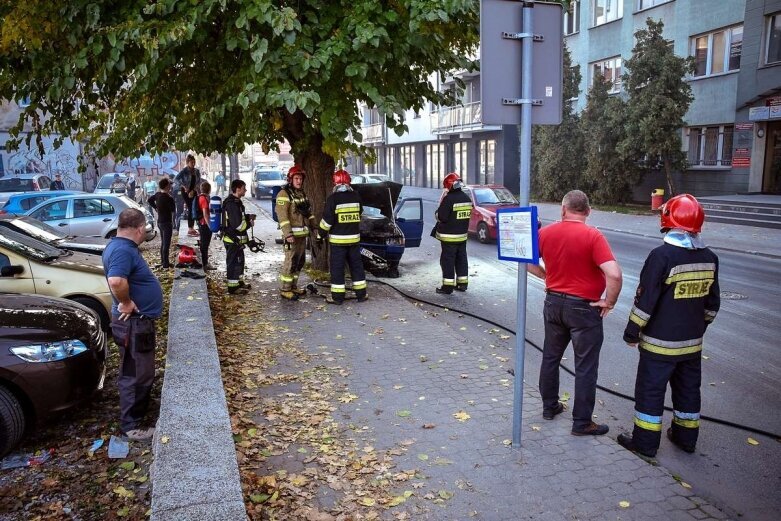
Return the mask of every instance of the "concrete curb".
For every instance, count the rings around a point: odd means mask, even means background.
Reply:
[[[150,474],[152,482],[152,498],[151,517],[152,521],[185,520],[239,520],[247,518],[240,482],[240,478],[223,385],[206,284],[206,279],[188,279],[175,280],[172,290],[169,313],[168,346],[165,375],[161,395],[161,407],[153,446],[154,460]]]

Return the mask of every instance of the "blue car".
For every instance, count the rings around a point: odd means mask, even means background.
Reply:
[[[38,191],[12,194],[0,210],[0,214],[15,214],[22,215],[40,203],[49,199],[55,197],[85,193],[80,191],[73,191],[62,190],[58,191]]]

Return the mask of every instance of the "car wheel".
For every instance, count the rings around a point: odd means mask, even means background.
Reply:
[[[101,303],[91,298],[85,297],[73,297],[71,300],[80,304],[94,311],[99,316],[101,328],[105,331],[109,331],[110,322],[108,314],[106,310]]]
[[[11,391],[0,385],[0,459],[4,456],[20,442],[24,433],[26,421],[21,403]]]
[[[116,237],[117,232],[115,231],[117,230],[113,230],[109,232],[108,232],[105,237],[106,239],[110,239]]]
[[[489,230],[487,226],[484,222],[478,223],[477,232],[477,237],[480,242],[484,244],[490,242]]]

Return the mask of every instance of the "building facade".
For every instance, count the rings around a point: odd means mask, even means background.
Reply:
[[[685,119],[687,126],[680,131],[689,166],[675,177],[679,190],[702,196],[752,192],[781,193],[781,0],[573,0],[563,18],[565,41],[582,76],[579,97],[570,101],[581,111],[585,106],[587,94],[597,71],[611,82],[613,95],[625,95],[622,84],[623,64],[632,54],[635,31],[644,28],[648,17],[664,21],[664,33],[677,56],[693,56],[696,70],[689,80],[694,98]],[[373,166],[357,159],[352,166],[355,171],[386,173],[401,183],[417,186],[436,187],[445,173],[454,170],[465,175],[468,183],[501,183],[518,193],[518,129],[514,126],[496,127],[482,124],[479,76],[462,74],[467,86],[457,107],[428,107],[426,112],[405,114],[409,131],[400,137],[388,131],[377,112],[364,106],[363,143],[377,151],[377,161]],[[650,172],[635,192],[635,199],[646,200],[649,190],[665,185],[662,172]],[[453,81],[443,80],[439,88],[448,88]]]

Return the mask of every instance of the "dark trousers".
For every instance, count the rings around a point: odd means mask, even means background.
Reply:
[[[170,267],[170,250],[173,227],[172,223],[168,222],[159,222],[157,223],[161,238],[160,255],[162,267],[166,268]]]
[[[200,243],[201,261],[204,267],[208,264],[208,254],[209,248],[213,233],[212,232],[208,225],[204,225],[199,223],[198,227],[200,236]]]
[[[178,233],[179,227],[180,229],[181,218],[185,210],[184,199],[181,193],[174,194],[175,209],[174,228]]]
[[[243,247],[239,244],[225,242],[227,270],[226,269],[227,285],[229,289],[239,286],[239,281],[242,280],[244,269],[245,259]]]
[[[670,385],[674,412],[672,430],[673,439],[681,445],[694,448],[697,442],[699,430],[699,415],[701,407],[701,357],[685,360],[662,360],[647,356],[641,352],[637,372],[635,391],[635,424],[633,432],[633,439],[638,449],[649,452],[655,452],[660,444],[665,395],[668,381]]]
[[[345,297],[345,265],[349,266],[350,273],[353,283],[353,289],[357,298],[361,299],[366,296],[366,286],[365,273],[360,253],[360,248],[359,244],[348,245],[344,246],[334,244],[330,244],[330,255],[329,260],[331,283],[331,296],[334,301],[343,301]]]
[[[188,229],[193,229],[195,225],[195,221],[192,214],[192,204],[194,199],[185,195],[183,196],[184,206],[183,211],[186,216],[188,224]]]
[[[443,277],[442,287],[453,287],[456,285],[456,276],[459,280],[459,287],[466,287],[468,274],[468,261],[466,247],[466,241],[460,242],[442,242],[441,247],[440,264]]]
[[[584,428],[590,424],[595,403],[596,384],[598,376],[599,356],[603,339],[603,325],[599,308],[590,306],[588,301],[569,299],[548,294],[545,299],[544,308],[545,338],[539,380],[539,386],[544,410],[554,410],[559,399],[559,383],[560,361],[570,341],[572,341],[575,360],[575,379],[574,406],[572,410],[573,428]]]
[[[120,402],[120,428],[124,433],[139,427],[148,408],[155,372],[155,324],[153,320],[132,317],[124,322],[115,317],[112,321],[112,333],[119,348],[120,357],[118,383]]]

